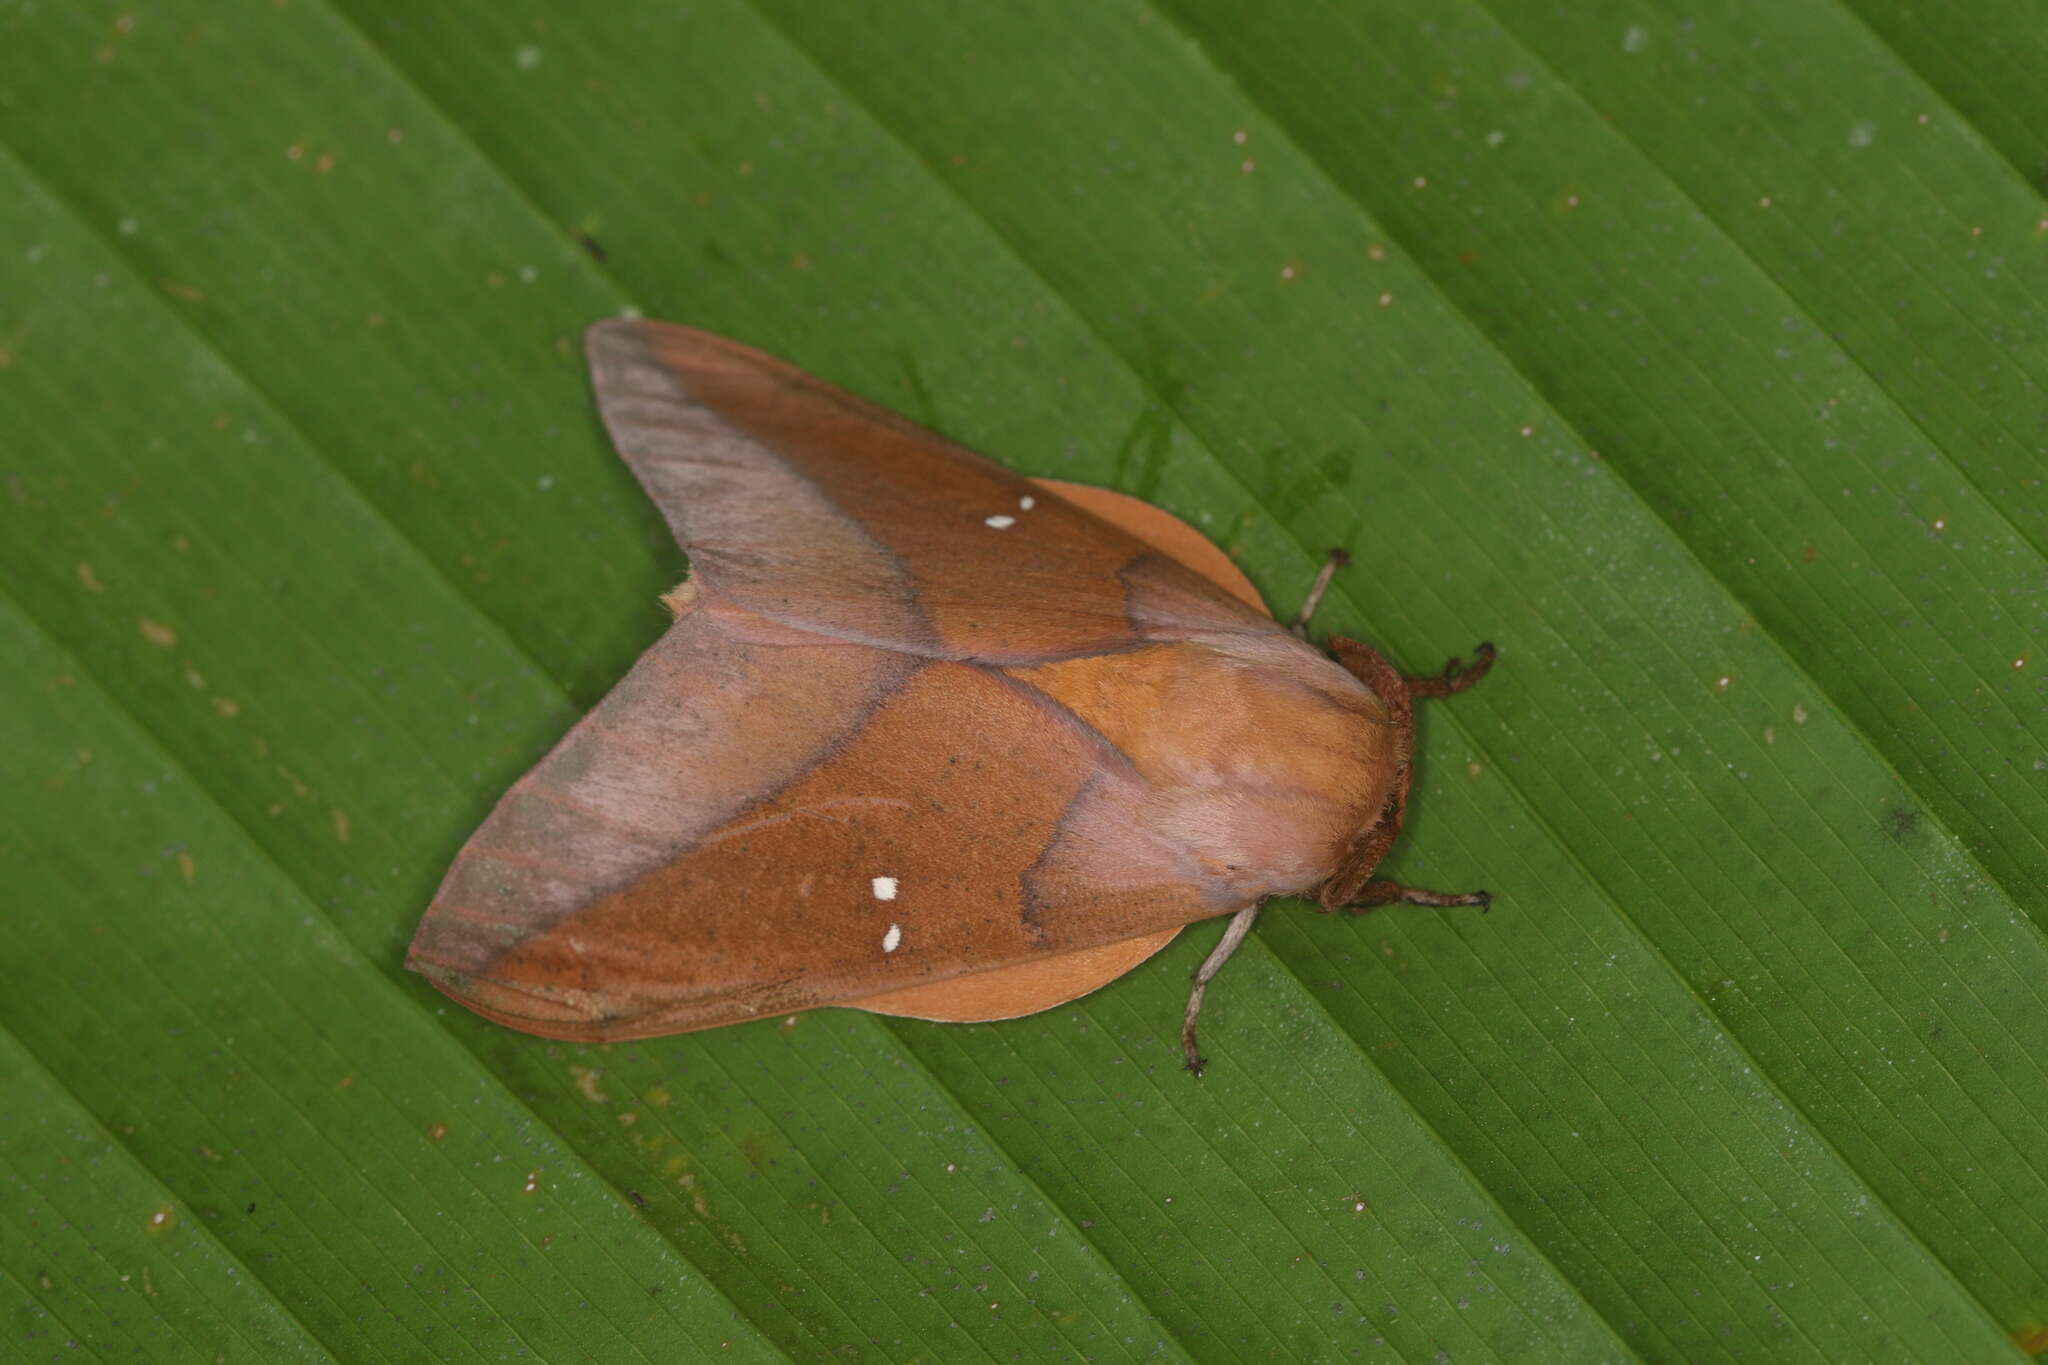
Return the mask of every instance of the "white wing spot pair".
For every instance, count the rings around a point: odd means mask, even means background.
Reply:
[[[877,901],[889,901],[896,898],[899,883],[897,878],[889,876],[878,876],[871,879],[871,890]],[[892,953],[901,945],[902,933],[899,924],[891,923],[882,940],[882,949],[885,954]]]
[[[1017,518],[1006,514],[997,514],[984,518],[984,524],[993,529],[1001,530],[1010,528],[1016,524]],[[1035,505],[1035,498],[1025,494],[1018,499],[1019,510],[1030,511]]]

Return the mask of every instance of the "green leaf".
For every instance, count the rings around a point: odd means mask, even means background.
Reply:
[[[1065,7],[347,0],[94,7],[0,2],[0,860],[0,1170],[8,1353],[179,1360],[858,1358],[2003,1359],[2048,1349],[2048,435],[2048,99],[2039,13],[2013,0],[1536,7],[1391,0]],[[450,857],[503,789],[654,639],[683,561],[599,433],[581,372],[580,327],[630,307],[755,342],[1031,473],[1112,484],[1204,527],[1288,610],[1330,544],[1353,550],[1318,628],[1366,636],[1420,672],[1488,637],[1502,658],[1483,688],[1426,712],[1402,878],[1496,893],[1492,914],[1399,910],[1347,921],[1278,905],[1211,994],[1201,1083],[1177,1070],[1180,1002],[1215,925],[1078,1005],[995,1026],[919,1025],[839,1011],[608,1048],[547,1043],[472,1019],[401,968],[404,944]]]

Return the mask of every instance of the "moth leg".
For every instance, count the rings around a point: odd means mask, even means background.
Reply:
[[[1350,559],[1348,552],[1341,548],[1331,548],[1290,630],[1298,637],[1306,639],[1308,625],[1336,571],[1349,565]]]
[[[1474,663],[1466,665],[1461,658],[1453,657],[1436,677],[1403,677],[1411,698],[1443,698],[1468,689],[1481,680],[1491,668],[1496,652],[1491,642],[1483,642],[1476,647]]]
[[[1255,904],[1236,913],[1231,919],[1219,943],[1195,974],[1181,1034],[1186,1069],[1199,1079],[1206,1063],[1196,1044],[1196,1023],[1208,984],[1241,945],[1253,926],[1261,907]]]
[[[1375,879],[1365,883],[1352,900],[1343,907],[1350,914],[1364,914],[1381,905],[1401,903],[1438,907],[1478,906],[1483,912],[1490,906],[1491,894],[1483,890],[1471,893],[1445,893],[1407,886],[1384,879]]]

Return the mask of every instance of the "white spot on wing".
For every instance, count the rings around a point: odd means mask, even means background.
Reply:
[[[887,901],[895,899],[899,884],[897,878],[890,876],[878,876],[871,879],[872,894],[876,900]]]
[[[1017,518],[1007,515],[999,514],[986,517],[983,523],[990,528],[1000,530],[1009,528],[1015,524]]]
[[[885,954],[894,952],[900,945],[902,937],[902,932],[899,925],[892,923],[888,929],[882,940],[882,948]]]

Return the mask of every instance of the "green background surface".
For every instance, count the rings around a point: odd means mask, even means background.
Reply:
[[[1025,5],[329,0],[0,1],[0,1299],[0,1357],[171,1361],[824,1359],[2017,1360],[2048,1348],[2048,473],[2048,27],[2032,0],[1527,4],[1394,0]],[[1485,687],[1425,714],[1413,818],[1393,875],[1496,892],[1492,914],[1392,911],[1350,921],[1277,906],[1211,996],[1205,1081],[1178,1070],[1176,1018],[1214,924],[1085,1002],[1005,1025],[936,1027],[840,1011],[609,1048],[550,1044],[475,1020],[401,969],[402,949],[449,859],[500,792],[654,639],[683,561],[598,430],[580,365],[579,329],[627,308],[743,337],[1031,473],[1116,485],[1187,516],[1291,611],[1327,545],[1355,554],[1319,620],[1422,671],[1488,637],[1503,654]]]

